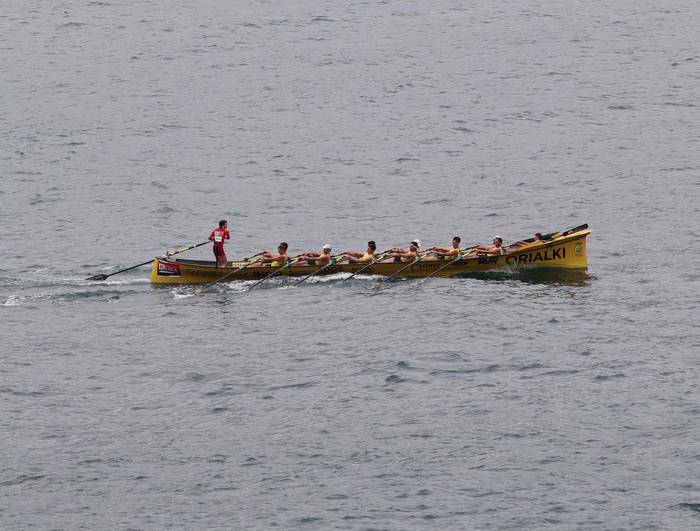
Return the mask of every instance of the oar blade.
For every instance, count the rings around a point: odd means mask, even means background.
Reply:
[[[96,275],[85,280],[92,281],[97,281],[104,280],[110,276],[130,271],[139,267],[153,263],[153,259],[149,259],[149,260],[133,266],[117,271],[107,275],[102,274]],[[167,256],[172,256],[201,246],[206,244],[211,243],[211,239],[197,244],[191,245],[191,246],[182,248],[176,251],[168,253]]]

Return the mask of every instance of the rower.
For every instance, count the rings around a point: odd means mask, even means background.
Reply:
[[[418,251],[420,247],[420,240],[416,239],[410,242],[409,248],[401,248],[397,247],[392,249],[393,250],[384,256],[391,259],[389,262],[403,262],[405,263],[415,261],[418,256]]]
[[[495,254],[505,254],[505,249],[502,248],[503,239],[501,236],[497,235],[494,237],[491,245],[485,245],[479,244],[473,248],[475,249],[469,254],[473,256],[473,255],[478,253]]]
[[[306,261],[310,265],[314,265],[323,266],[329,263],[331,259],[331,252],[332,248],[330,244],[325,244],[322,249],[322,253],[307,252],[302,254],[297,257],[299,261]]]
[[[261,255],[254,262],[259,262],[264,264],[268,264],[273,267],[277,267],[284,266],[288,259],[287,254],[288,244],[285,242],[281,242],[278,246],[276,254],[270,251],[262,251]]]
[[[227,263],[227,257],[224,250],[224,241],[230,239],[230,234],[228,229],[226,220],[221,220],[218,227],[211,231],[209,238],[209,240],[214,242],[213,249],[217,267],[225,267]]]
[[[452,243],[451,247],[432,247],[428,249],[437,259],[442,260],[448,259],[452,260],[456,259],[460,252],[460,248],[461,239],[458,235],[452,238]]]
[[[375,241],[371,240],[367,242],[367,249],[364,253],[356,251],[347,251],[343,253],[348,259],[348,263],[353,264],[366,264],[371,262],[375,259],[376,245]]]

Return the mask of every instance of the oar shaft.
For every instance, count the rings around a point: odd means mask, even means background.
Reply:
[[[108,274],[101,274],[95,275],[86,279],[86,280],[91,281],[102,281],[114,275],[129,271],[148,264],[152,263],[154,259],[149,259],[149,260],[139,264]]]
[[[382,260],[391,250],[388,250],[378,254],[376,258],[369,263],[362,267],[360,269],[341,281],[341,283],[346,281],[352,278],[363,271]]]
[[[197,295],[212,286],[237,273],[251,266],[257,262],[252,261],[225,274],[221,277],[210,283],[206,285],[202,288],[195,292]],[[249,258],[253,258],[264,254],[264,252],[261,252],[243,259],[247,261]]]
[[[416,263],[417,263],[423,259],[430,252],[426,252],[421,255],[417,256],[413,261],[409,263],[404,267],[400,269],[388,277],[386,278],[392,278],[396,276]]]
[[[345,252],[335,256],[330,259],[329,263],[322,266],[317,270],[306,276],[301,279],[293,284],[293,286],[296,286],[315,275],[332,266],[335,265],[334,260],[345,255]]]
[[[247,291],[249,291],[258,285],[272,277],[292,266],[299,260],[297,257],[296,259],[287,264],[268,275],[262,279],[256,282],[249,287]]]
[[[255,262],[250,262],[227,273],[212,282],[197,290],[195,293],[196,294],[202,293],[203,291],[220,282],[236,273],[241,271],[251,266]]]
[[[457,258],[450,261],[439,268],[422,279],[421,278],[421,282],[426,280],[428,278],[432,277],[438,273],[442,271],[451,265],[460,261],[465,258],[469,251],[477,245],[473,245],[465,248],[459,251]]]
[[[135,269],[142,266],[149,264],[153,262],[153,259],[150,259],[146,261],[136,265],[126,268],[110,274],[107,274],[106,277],[108,277]]]
[[[173,256],[173,255],[188,251],[201,246],[212,242],[212,240],[208,240],[203,242],[185,247],[182,248],[176,251],[170,253],[166,253],[167,256]]]
[[[129,271],[148,264],[152,263],[154,259],[149,259],[149,260],[133,266],[108,274],[104,274],[96,275],[87,279],[88,280],[104,280],[109,277],[118,274]],[[207,244],[211,242],[211,240],[206,241],[186,247],[180,249],[171,253],[167,253],[167,256],[172,256],[201,246]]]
[[[459,255],[458,258],[454,259],[428,275],[422,280],[424,280],[433,276],[455,263],[462,260],[465,256],[466,255]]]

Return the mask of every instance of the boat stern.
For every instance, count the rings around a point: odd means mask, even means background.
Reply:
[[[180,265],[163,257],[155,257],[152,266],[150,274],[150,281],[155,284],[181,284],[183,283]]]

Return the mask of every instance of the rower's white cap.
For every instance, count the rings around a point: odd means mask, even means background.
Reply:
[[[328,250],[332,249],[332,246],[330,244],[326,244],[323,246],[323,250]]]
[[[418,239],[413,239],[411,242],[411,244],[415,244],[416,246],[420,248],[421,244],[421,241]]]
[[[499,240],[503,241],[503,237],[499,235],[495,235],[493,239],[501,239]]]

